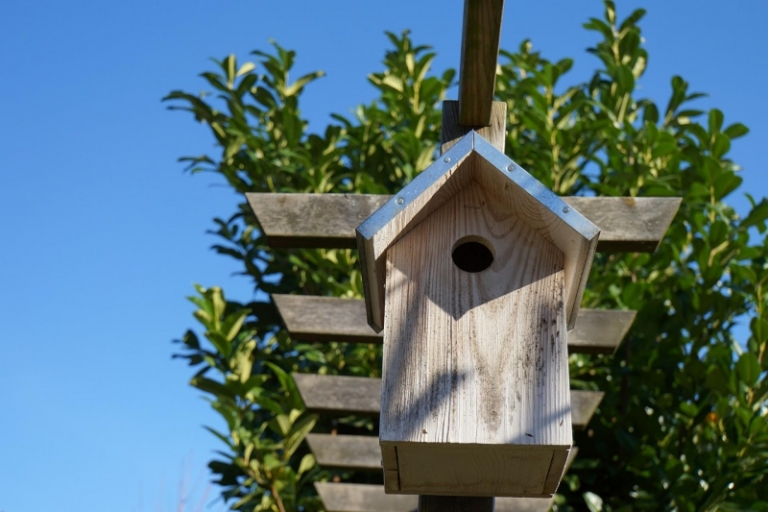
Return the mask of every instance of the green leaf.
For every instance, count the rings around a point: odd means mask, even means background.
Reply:
[[[750,387],[754,386],[757,382],[761,372],[761,367],[756,355],[750,352],[743,353],[736,364],[736,370],[739,377],[746,385]]]
[[[245,62],[240,68],[237,72],[236,77],[240,77],[252,71],[256,68],[255,64],[251,62]]]
[[[300,445],[307,435],[314,427],[318,419],[317,415],[307,415],[303,417],[293,425],[285,440],[285,449],[286,457],[290,457]]]
[[[708,119],[709,133],[714,136],[720,133],[722,126],[724,118],[723,114],[720,110],[716,109],[710,110]]]
[[[305,455],[300,462],[299,467],[297,471],[297,475],[300,476],[307,471],[308,471],[315,467],[316,463],[316,460],[313,454],[310,453]]]
[[[765,198],[760,201],[760,203],[751,210],[746,218],[745,217],[739,225],[743,228],[747,228],[765,223],[766,219],[768,219],[768,199]]]
[[[712,366],[709,370],[706,377],[706,383],[708,387],[722,394],[727,394],[729,391],[728,380],[725,374],[721,368],[717,366]]]
[[[739,138],[749,133],[749,129],[744,125],[740,123],[736,123],[731,125],[722,132],[731,139]]]
[[[591,512],[603,512],[603,501],[601,497],[591,492],[584,492],[583,497],[585,503]]]

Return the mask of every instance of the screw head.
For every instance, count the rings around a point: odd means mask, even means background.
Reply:
[[[449,163],[451,161],[450,157],[445,157],[444,160],[444,162]]]
[[[515,170],[515,166],[514,164],[510,164],[507,168],[507,169],[509,172],[513,172]]]
[[[567,206],[563,208],[563,212],[565,213],[569,213],[570,212],[570,208]]]
[[[400,197],[398,198],[397,198],[396,202],[399,206],[400,205],[404,204],[404,199]]]

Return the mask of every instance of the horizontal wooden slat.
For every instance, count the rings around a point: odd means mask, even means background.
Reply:
[[[315,488],[328,512],[388,512],[416,510],[418,503],[418,496],[409,496],[384,493],[384,486],[376,485],[352,484],[317,482]],[[519,498],[495,498],[495,512],[547,512],[552,506],[553,499]],[[332,445],[334,438],[340,442],[345,442],[348,438],[357,436],[336,436],[317,434],[309,434],[315,438],[310,441],[310,446],[320,466],[342,467],[347,468],[349,465],[335,463],[335,459],[328,460],[327,456],[319,456],[314,446],[323,444]],[[378,454],[378,439],[372,436],[366,437],[359,436],[366,440],[370,447],[366,450],[371,452],[375,448]],[[565,468],[566,472],[580,450],[574,447],[568,457]],[[381,466],[377,461],[373,461],[377,467],[363,468],[381,470]],[[326,447],[325,453],[333,450]]]
[[[320,434],[310,433],[306,439],[312,452],[316,458],[318,465],[328,467],[362,470],[382,470],[381,451],[379,445],[378,437],[368,436],[340,435]]]
[[[293,339],[303,341],[329,341],[371,343],[382,343],[382,335],[376,333],[367,323],[364,300],[345,299],[326,297],[276,294],[272,296],[287,329]],[[635,318],[636,311],[580,309],[575,329],[568,333],[568,350],[573,353],[612,354],[620,344]]]
[[[315,487],[327,512],[416,512],[418,507],[418,496],[385,494],[383,485],[316,482]]]
[[[311,433],[307,437],[307,441],[313,454],[316,458],[318,465],[326,467],[363,470],[382,470],[381,453],[378,437],[370,436],[336,435]],[[567,464],[570,465],[577,449],[572,448]]]
[[[328,512],[416,512],[418,505],[418,496],[385,494],[383,486],[377,485],[316,482],[315,487],[325,507]],[[549,512],[553,504],[555,498],[495,498],[495,512]]]
[[[307,374],[300,374],[294,373],[293,377],[307,409],[317,412],[323,412],[341,415],[349,414],[368,415],[378,415],[380,411],[381,387],[381,380],[372,378]],[[604,393],[592,391],[583,391],[571,390],[571,401],[572,423],[574,429],[581,429],[585,428],[603,397]]]
[[[351,194],[308,194],[248,193],[247,199],[271,247],[292,248],[356,248],[355,228],[388,200],[390,196]],[[599,227],[601,232],[597,250],[607,252],[652,252],[658,246],[680,205],[681,198],[573,197],[564,197],[565,201]]]

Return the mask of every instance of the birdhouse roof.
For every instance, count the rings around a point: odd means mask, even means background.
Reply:
[[[356,231],[361,260],[368,322],[378,333],[383,327],[386,250],[472,181],[476,182],[501,204],[523,220],[540,235],[555,245],[564,255],[566,313],[569,328],[573,327],[586,283],[600,232],[595,225],[474,131],[472,130],[360,225]]]

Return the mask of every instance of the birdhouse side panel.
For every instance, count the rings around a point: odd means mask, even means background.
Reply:
[[[388,249],[385,298],[383,387],[380,437],[382,442],[453,443],[568,447],[572,444],[567,356],[562,253],[474,181]],[[478,241],[487,246],[493,257],[489,267],[479,273],[461,270],[451,256],[463,240]]]

